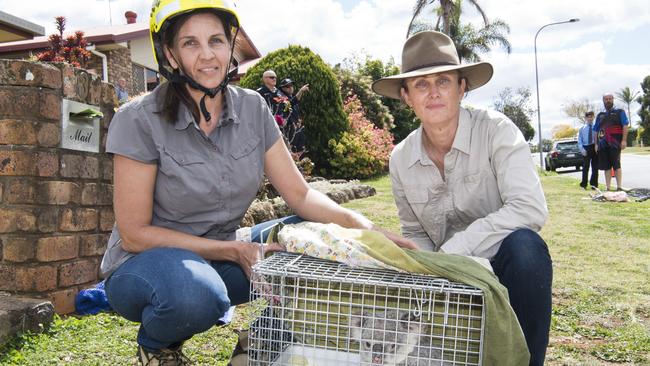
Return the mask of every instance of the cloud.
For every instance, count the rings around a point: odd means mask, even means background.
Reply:
[[[354,53],[365,49],[375,57],[386,59],[399,54],[406,30],[405,22],[409,19],[410,9],[400,7],[393,2],[379,1],[360,1],[346,14],[341,4],[331,0],[308,1],[309,6],[305,6],[306,2],[297,0],[278,0],[271,3],[264,1],[239,1],[238,6],[244,27],[262,52],[268,52],[288,44],[298,44],[307,46],[321,55],[327,63],[335,64]]]

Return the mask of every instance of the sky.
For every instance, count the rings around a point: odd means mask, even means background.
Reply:
[[[578,127],[579,123],[565,115],[562,107],[572,101],[589,100],[598,112],[602,107],[602,94],[608,92],[616,93],[626,86],[639,92],[641,80],[650,74],[650,49],[647,38],[650,33],[650,6],[647,0],[612,1],[608,0],[478,0],[490,20],[500,19],[509,24],[511,31],[508,37],[513,50],[509,55],[496,46],[490,53],[480,55],[483,60],[492,63],[496,72],[488,84],[470,93],[463,103],[479,108],[490,108],[500,92],[507,87],[513,88],[528,87],[532,91],[530,107],[536,110],[534,35],[545,24],[578,18],[579,22],[545,27],[537,37],[537,55],[542,136],[548,138],[553,125],[563,123]],[[328,64],[333,65],[355,56],[376,58],[385,61],[392,59],[399,64],[414,0],[235,0],[243,27],[262,54],[293,44],[307,46],[322,57]],[[85,29],[104,25],[125,23],[123,12],[130,10],[138,13],[138,22],[148,22],[151,0],[57,0],[53,1],[31,0],[0,0],[0,10],[43,26],[48,34],[55,32],[53,21],[55,16],[64,15],[68,21],[67,30]],[[481,17],[468,3],[463,12],[462,21],[481,25]],[[635,103],[632,107],[632,122],[636,124],[639,105]],[[531,122],[537,131],[537,115],[533,115]]]

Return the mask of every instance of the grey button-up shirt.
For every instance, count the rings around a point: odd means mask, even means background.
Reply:
[[[490,259],[496,254],[503,239],[516,229],[527,228],[537,231],[544,225],[548,213],[542,188],[531,157],[529,148],[520,131],[508,118],[497,112],[478,110],[471,111],[461,108],[458,129],[451,149],[444,158],[445,179],[423,149],[422,142],[422,127],[413,132],[393,149],[390,161],[390,173],[394,195],[404,236],[413,240],[424,250],[442,250],[448,253],[477,256]]]
[[[203,236],[221,240],[234,240],[234,233],[247,209],[254,198],[263,179],[264,163],[264,153],[280,138],[280,131],[262,97],[254,91],[229,85],[225,94],[226,106],[217,126],[208,137],[198,126],[189,110],[181,103],[176,121],[167,121],[160,112],[161,100],[167,87],[166,83],[158,87],[150,94],[123,106],[115,115],[109,127],[107,139],[107,152],[121,155],[148,164],[156,164],[158,168],[154,190],[152,224],[198,236]],[[120,264],[136,254],[123,251],[118,229],[114,226],[101,267],[102,273],[107,278]]]

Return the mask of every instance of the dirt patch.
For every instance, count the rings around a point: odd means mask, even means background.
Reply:
[[[594,348],[598,347],[607,343],[607,340],[601,339],[593,339],[581,336],[582,335],[575,335],[571,336],[561,336],[551,337],[550,340],[551,347],[567,346],[571,347],[587,352]]]

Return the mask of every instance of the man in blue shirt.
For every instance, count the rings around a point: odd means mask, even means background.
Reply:
[[[603,95],[604,110],[597,115],[593,131],[598,133],[598,140],[595,146],[596,152],[598,155],[599,169],[606,171],[605,176],[606,188],[610,191],[611,179],[611,175],[606,172],[613,168],[615,170],[617,190],[622,190],[622,174],[620,162],[620,156],[621,150],[625,149],[627,145],[628,126],[629,122],[625,112],[621,109],[614,107],[614,99],[613,94],[609,93]]]
[[[598,186],[598,172],[597,155],[595,149],[595,133],[593,130],[594,111],[589,111],[585,113],[585,124],[580,129],[578,135],[578,142],[579,148],[583,156],[582,179],[580,185],[583,189],[587,189],[587,179],[590,165],[591,167],[591,176],[588,182],[592,189]]]

